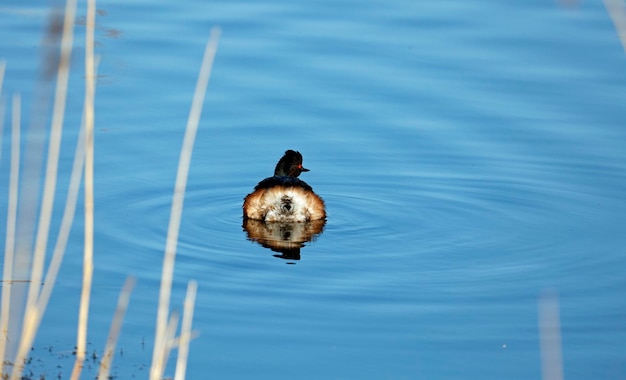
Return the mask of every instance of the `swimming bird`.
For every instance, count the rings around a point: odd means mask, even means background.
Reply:
[[[298,151],[287,150],[275,167],[274,176],[264,179],[257,184],[253,192],[247,195],[244,200],[243,207],[244,218],[247,218],[269,222],[304,222],[326,218],[324,201],[319,197],[307,183],[297,178],[301,173],[310,171],[302,166],[302,156]]]

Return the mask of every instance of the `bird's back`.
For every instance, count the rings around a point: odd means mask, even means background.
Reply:
[[[325,209],[323,200],[313,192],[312,188],[303,181],[294,177],[282,176],[275,176],[264,179],[256,186],[254,191],[245,198],[243,206],[245,217],[262,220],[269,222],[305,222],[311,220],[317,220],[325,218]]]

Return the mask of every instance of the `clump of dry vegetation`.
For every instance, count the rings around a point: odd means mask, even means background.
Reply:
[[[84,236],[83,279],[77,330],[75,358],[71,379],[78,379],[85,364],[94,249],[93,245],[94,179],[94,106],[97,64],[97,58],[94,54],[95,0],[88,0],[85,27],[85,84],[83,118],[73,161],[69,189],[65,197],[65,206],[57,239],[47,268],[45,267],[53,206],[56,196],[56,185],[63,128],[76,14],[76,0],[67,0],[64,11],[54,11],[44,40],[49,51],[44,62],[44,80],[55,83],[51,122],[48,131],[44,121],[48,118],[37,115],[29,127],[48,136],[46,150],[43,141],[26,141],[24,154],[20,151],[22,131],[20,118],[22,105],[20,94],[13,94],[11,105],[11,146],[6,239],[2,283],[2,301],[0,313],[0,373],[3,378],[15,380],[34,376],[22,373],[28,364],[32,345],[52,292],[67,244],[76,209],[79,191],[82,187],[84,194]],[[171,312],[169,304],[178,235],[191,154],[220,33],[218,29],[213,29],[207,44],[191,108],[179,161],[165,250],[150,379],[161,379],[171,350],[178,348],[175,378],[184,380],[197,285],[193,280],[189,282],[182,315],[182,324],[177,337],[179,315]],[[108,379],[121,326],[135,280],[129,277],[121,292],[106,344],[99,362],[98,379]],[[45,110],[48,100],[41,96],[36,101],[41,103],[32,109]],[[7,64],[0,61],[0,92]],[[0,124],[4,119],[4,106],[0,107]],[[42,165],[46,168],[42,177],[39,169]],[[45,158],[41,152],[48,150]]]

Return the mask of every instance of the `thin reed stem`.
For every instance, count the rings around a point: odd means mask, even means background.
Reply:
[[[201,68],[194,95],[181,150],[172,204],[164,257],[156,325],[155,340],[150,378],[152,380],[159,380],[165,363],[158,363],[167,360],[167,355],[159,351],[168,345],[163,341],[167,323],[174,266],[178,236],[190,163],[196,134],[207,88],[220,34],[219,28],[213,28],[206,47]]]
[[[0,90],[0,162],[2,162],[2,138],[4,131],[4,127],[6,107],[6,98],[2,95],[1,91],[1,87]]]
[[[626,5],[623,0],[604,0],[604,4],[606,8],[609,15],[613,22],[619,39],[625,52],[626,52]]]
[[[2,146],[1,142],[2,142],[4,122],[5,112],[5,105],[4,100],[2,96],[2,90],[4,77],[6,70],[6,60],[0,60],[0,163],[2,158]]]
[[[162,351],[163,355],[161,362],[160,374],[160,378],[162,378],[164,373],[165,366],[171,350],[175,347],[175,343],[176,331],[180,317],[180,316],[177,312],[173,312],[170,316],[168,323],[166,327],[164,343]]]
[[[40,215],[38,223],[34,255],[31,270],[31,282],[28,294],[26,310],[26,315],[34,309],[40,289],[47,244],[55,194],[61,141],[67,94],[67,87],[70,69],[70,60],[73,42],[74,19],[76,4],[76,0],[67,0],[61,43],[61,54],[58,69],[51,128],[48,149],[48,156],[46,160],[46,171]]]
[[[100,380],[108,380],[111,366],[113,361],[114,352],[121,329],[121,327],[129,301],[132,290],[136,282],[133,277],[128,277],[120,294],[114,317],[110,329],[103,357],[101,362],[97,379]]]
[[[6,61],[4,60],[0,60],[0,94],[2,93],[2,89],[3,85],[4,76],[6,69]]]
[[[160,357],[152,363],[151,372],[151,377],[153,372],[156,374],[158,379],[162,379],[165,367],[169,353],[176,343],[175,335],[179,317],[178,313],[173,312],[170,317],[163,333],[162,339],[155,340],[155,344],[160,344],[156,351],[159,353]]]
[[[550,291],[541,295],[539,302],[539,315],[540,349],[541,353],[542,375],[542,380],[563,380],[563,373],[560,322],[558,294],[554,291]]]
[[[0,163],[2,159],[2,143],[4,123],[5,113],[5,103],[4,99],[2,95],[2,89],[3,85],[4,75],[6,71],[6,61],[0,59]]]
[[[38,319],[37,315],[43,312],[36,309],[40,289],[51,217],[55,193],[59,155],[69,75],[69,68],[73,39],[74,18],[76,6],[76,0],[67,0],[61,43],[61,55],[58,69],[51,129],[42,202],[32,263],[30,270],[31,275],[22,328],[22,332],[15,361],[17,365],[12,374],[12,379],[17,379],[21,376],[22,365],[30,349],[36,333],[35,323]]]
[[[190,281],[188,285],[186,297],[185,296],[179,345],[175,375],[173,380],[184,380],[186,375],[186,370],[190,339],[191,341],[191,332],[197,288],[197,281]]]
[[[88,316],[93,270],[93,218],[94,206],[93,202],[94,196],[93,184],[94,174],[93,170],[94,154],[94,107],[95,85],[94,40],[95,18],[95,0],[88,0],[87,5],[85,48],[85,99],[84,103],[85,115],[85,223],[83,274],[83,278],[77,335],[76,363],[70,379],[78,380],[81,372],[86,350]]]
[[[53,288],[56,282],[57,275],[64,256],[65,250],[75,215],[75,213],[82,176],[85,155],[84,138],[84,114],[83,117],[75,150],[74,159],[64,210],[58,235],[57,240],[37,304],[37,310],[44,311],[46,308]],[[39,313],[40,319],[43,314]]]
[[[3,369],[6,345],[8,338],[8,329],[10,313],[11,285],[15,244],[15,239],[19,182],[20,152],[21,137],[20,132],[21,98],[19,94],[13,96],[12,121],[11,161],[10,174],[8,204],[5,249],[3,276],[4,283],[2,287],[2,308],[0,312],[0,375],[3,375]]]

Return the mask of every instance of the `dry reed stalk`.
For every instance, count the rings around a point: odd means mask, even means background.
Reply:
[[[154,372],[158,379],[162,379],[166,363],[170,352],[176,345],[176,339],[175,334],[179,319],[179,313],[173,312],[170,316],[164,332],[162,338],[157,341],[161,344],[157,351],[160,355],[157,361],[152,364],[151,371],[151,377]],[[155,343],[156,345],[156,338]]]
[[[4,76],[6,69],[6,61],[0,59],[0,163],[2,159],[2,141],[4,125],[5,111],[5,104],[4,99],[2,96],[2,89]]]
[[[73,40],[74,17],[76,8],[76,0],[68,0],[66,4],[61,44],[61,55],[58,69],[51,128],[42,204],[37,230],[37,234],[32,264],[30,269],[31,275],[22,328],[22,332],[15,361],[17,368],[13,370],[12,379],[17,379],[21,376],[22,365],[31,347],[36,331],[36,323],[39,314],[43,314],[43,310],[37,310],[37,300],[39,296],[49,230],[56,184],[59,154],[67,91],[67,85],[69,77],[69,66]]]
[[[7,230],[5,244],[5,254],[3,272],[3,281],[9,281],[12,275],[15,234],[15,223],[16,215],[12,218],[11,198],[12,184],[10,179],[9,192],[9,200],[7,214]],[[2,292],[0,310],[0,375],[2,375],[3,370],[6,342],[8,338],[8,326],[10,302],[10,284],[8,283],[2,287]],[[2,89],[6,65],[6,61],[2,60],[0,62],[0,162],[2,158],[2,140],[4,124],[5,110],[5,103],[2,94]],[[15,204],[15,214],[17,213],[16,202]],[[14,166],[11,163],[11,168]]]
[[[85,115],[85,200],[85,222],[83,277],[77,336],[76,360],[71,379],[75,380],[79,379],[85,357],[88,316],[93,270],[93,213],[94,209],[93,198],[93,191],[94,134],[94,107],[95,85],[94,40],[95,18],[95,0],[88,0],[87,5],[85,48],[85,99],[84,103]]]
[[[4,96],[2,94],[1,81],[2,83],[1,72],[0,75],[0,162],[2,162],[2,138],[4,131],[4,126],[6,106],[6,100]]]
[[[110,370],[113,360],[114,352],[121,329],[122,322],[127,308],[132,290],[136,282],[133,277],[128,277],[125,283],[120,294],[114,317],[111,325],[103,357],[101,362],[97,379],[100,380],[108,380]]]
[[[559,306],[558,296],[556,292],[546,292],[540,297],[539,304],[539,322],[540,344],[542,371],[542,380],[563,380],[562,357]]]
[[[165,340],[166,323],[168,314],[177,242],[187,180],[192,152],[204,100],[217,47],[220,32],[219,28],[213,28],[207,43],[191,107],[179,160],[166,242],[157,315],[155,338],[150,376],[150,380],[159,380],[168,356],[164,350],[169,346]]]
[[[76,0],[67,0],[61,43],[61,54],[58,69],[51,126],[48,149],[48,156],[46,160],[46,170],[40,216],[38,222],[37,232],[34,255],[31,270],[31,285],[28,293],[26,314],[34,308],[37,299],[42,278],[45,254],[49,233],[55,195],[60,149],[65,111],[70,68],[70,60],[73,42],[74,15],[76,6]]]
[[[184,380],[186,375],[186,370],[189,346],[189,343],[191,339],[191,332],[197,288],[197,281],[190,281],[188,285],[187,292],[184,303],[180,337],[178,344],[179,345],[175,375],[173,380]]]
[[[175,343],[176,337],[176,332],[180,316],[178,312],[173,312],[170,316],[166,329],[164,342],[165,342],[163,353],[164,360],[162,360],[163,367],[162,368],[161,377],[163,377],[163,373],[167,359],[172,349],[176,347]]]
[[[2,91],[4,76],[6,69],[6,61],[0,59],[0,163],[2,158],[2,143],[1,145],[2,140],[4,123],[5,111],[5,105],[4,100],[2,96]]]
[[[75,212],[82,175],[85,154],[84,147],[84,114],[83,119],[79,133],[75,152],[73,165],[63,214],[57,240],[41,291],[37,301],[36,313],[33,322],[34,329],[38,330],[41,319],[46,308],[60,268],[64,255],[75,214]]]
[[[25,316],[25,310],[30,283],[31,271],[33,259],[33,250],[42,188],[39,183],[43,181],[44,155],[47,151],[46,146],[47,127],[50,114],[49,110],[52,98],[50,89],[53,89],[54,75],[58,72],[59,56],[59,48],[62,35],[63,13],[55,8],[50,14],[49,20],[41,44],[45,57],[41,62],[41,77],[33,95],[28,127],[23,131],[24,141],[23,154],[21,160],[17,224],[16,229],[15,252],[11,293],[11,312],[9,326],[9,341],[4,356],[15,360],[23,332]]]
[[[6,61],[4,60],[0,60],[0,95],[2,91],[2,89],[4,76],[6,69]]]
[[[626,51],[626,5],[623,0],[604,0],[604,4],[617,32],[618,38],[619,38],[624,50]]]
[[[74,217],[82,175],[85,154],[84,147],[84,115],[83,122],[80,129],[75,152],[73,165],[63,214],[57,240],[37,304],[37,310],[45,310],[51,293],[54,286],[59,269],[62,262]]]
[[[2,288],[2,309],[0,312],[0,327],[1,331],[0,342],[0,375],[3,375],[3,371],[6,342],[8,338],[8,331],[11,290],[12,285],[10,281],[12,276],[15,242],[15,230],[17,214],[17,207],[19,184],[20,148],[21,141],[20,131],[21,99],[19,94],[13,96],[12,121],[11,160],[8,203],[7,222],[3,276],[5,282]]]
[[[35,331],[38,329],[41,319],[46,308],[64,255],[75,213],[82,172],[84,161],[84,147],[83,143],[84,129],[84,115],[83,117],[83,124],[80,129],[76,149],[74,156],[74,161],[64,210],[57,240],[53,254],[37,303],[33,320],[33,327]],[[7,302],[10,298],[10,293],[6,296]],[[4,278],[10,278],[10,275],[5,275]],[[3,294],[3,303],[6,298]],[[9,308],[7,305],[6,309],[8,313]]]

